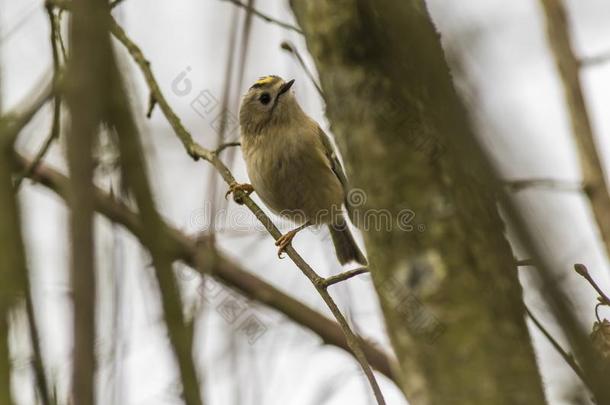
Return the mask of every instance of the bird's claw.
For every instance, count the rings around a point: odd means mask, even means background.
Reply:
[[[236,191],[241,191],[245,193],[246,195],[250,195],[254,190],[253,186],[250,184],[245,183],[241,184],[236,182],[232,182],[229,186],[229,190],[227,191],[225,195],[225,199],[227,199],[230,194],[234,194],[234,198],[233,198],[235,202],[241,205],[243,202],[240,198],[235,196]]]
[[[275,245],[279,247],[278,252],[277,254],[279,259],[283,259],[282,253],[284,253],[289,245],[290,245],[296,233],[295,231],[290,231],[285,234],[281,236],[276,240]]]

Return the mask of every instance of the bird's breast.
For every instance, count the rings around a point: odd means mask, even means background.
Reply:
[[[310,138],[297,134],[285,132],[259,135],[257,139],[242,138],[242,148],[250,180],[256,192],[266,205],[274,212],[288,217],[298,222],[309,220],[313,222],[326,222],[317,218],[322,210],[330,210],[334,204],[340,207],[343,197],[343,192],[340,184],[330,167],[315,138]]]

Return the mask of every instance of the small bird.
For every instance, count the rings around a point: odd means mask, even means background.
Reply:
[[[353,212],[348,198],[348,183],[343,169],[330,140],[318,124],[301,109],[291,89],[294,80],[286,81],[274,75],[262,77],[254,83],[242,99],[239,116],[242,150],[251,184],[232,183],[227,194],[240,189],[248,194],[255,191],[270,210],[301,225],[280,237],[276,242],[279,258],[299,231],[311,225],[328,225],[339,262],[343,264],[353,261],[366,266],[367,261],[357,245],[349,229],[341,207],[344,202],[349,214]]]

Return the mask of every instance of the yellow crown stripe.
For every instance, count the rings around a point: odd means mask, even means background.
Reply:
[[[265,76],[260,78],[254,83],[257,85],[264,85],[269,84],[276,80],[276,77],[274,76]]]

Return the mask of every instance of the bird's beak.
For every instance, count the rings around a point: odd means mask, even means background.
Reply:
[[[295,81],[293,78],[292,80],[291,80],[287,82],[282,85],[279,91],[278,96],[285,93],[291,88]]]

